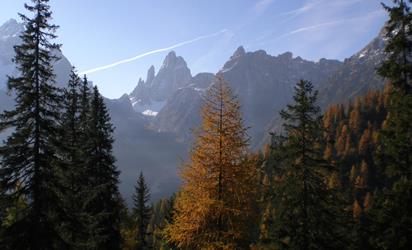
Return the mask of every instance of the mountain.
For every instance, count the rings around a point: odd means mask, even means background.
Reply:
[[[134,109],[140,113],[150,116],[154,116],[163,107],[166,100],[177,90],[188,85],[192,77],[190,70],[182,57],[177,57],[174,51],[171,51],[166,57],[158,73],[155,75],[154,65],[150,67],[147,74],[146,81],[139,79],[138,85],[136,87],[129,96],[130,96]]]
[[[14,46],[21,43],[20,34],[25,28],[23,24],[18,22],[14,19],[10,19],[0,27],[0,89],[6,89],[7,75],[14,75],[17,73],[15,65],[12,61],[14,54]],[[56,76],[56,83],[60,86],[66,86],[69,78],[69,74],[72,66],[68,60],[60,51],[56,51],[56,55],[61,59],[54,63],[54,69]]]
[[[376,73],[376,70],[385,58],[386,56],[384,49],[386,40],[384,36],[385,32],[384,27],[382,29],[376,38],[375,38],[361,50],[345,60],[333,74],[329,77],[324,79],[320,79],[320,83],[317,87],[319,91],[319,104],[322,109],[325,110],[331,105],[353,101],[356,97],[363,96],[370,90],[382,90],[386,82]],[[281,127],[282,122],[278,116],[274,116],[272,120],[267,127],[267,131],[279,131]],[[267,133],[261,144],[263,144],[269,141],[269,136]]]
[[[13,93],[8,93],[7,86],[7,76],[14,76],[17,74],[17,70],[12,60],[14,56],[14,46],[21,43],[20,34],[25,28],[23,24],[19,23],[14,19],[11,19],[0,26],[0,111],[11,109],[14,104],[14,100]],[[60,57],[61,59],[53,64],[56,75],[56,83],[60,86],[66,86],[69,78],[69,74],[72,66],[62,53],[56,51],[56,55]],[[7,133],[0,134],[0,142],[7,137]]]
[[[293,57],[292,53],[287,52],[277,56],[268,55],[265,51],[246,52],[243,47],[239,47],[218,73],[222,74],[240,100],[244,117],[245,124],[250,127],[249,134],[251,138],[251,147],[257,149],[269,140],[268,131],[279,131],[281,123],[278,112],[291,101],[294,85],[301,79],[311,80],[319,91],[319,101],[321,108],[325,109],[332,104],[346,102],[358,96],[364,95],[369,90],[375,90],[382,89],[385,83],[383,79],[376,74],[376,69],[385,58],[384,49],[385,45],[384,30],[382,29],[378,36],[360,51],[342,62],[335,60],[321,59],[317,62],[305,60],[300,57]],[[167,131],[175,133],[181,141],[190,141],[192,129],[198,126],[200,122],[199,112],[201,104],[201,96],[207,87],[207,83],[200,86],[196,86],[197,81],[192,79],[191,84],[177,90],[169,97],[151,123],[151,127],[159,131]],[[211,82],[210,78],[205,82]],[[211,73],[209,77],[214,77]]]
[[[378,36],[360,51],[344,61],[343,65],[325,82],[320,90],[320,102],[323,108],[333,104],[347,102],[347,100],[351,100],[358,96],[364,95],[369,90],[378,90],[383,88],[385,82],[381,77],[376,74],[376,69],[385,58],[385,38],[384,36],[385,32],[383,28]]]
[[[25,28],[23,24],[18,22],[14,19],[10,19],[2,25],[0,27],[0,111],[10,108],[14,104],[13,100],[12,93],[7,93],[7,76],[14,76],[17,74],[17,70],[12,60],[14,56],[14,46],[21,43],[20,34]],[[67,86],[70,71],[72,67],[68,59],[59,51],[55,51],[56,55],[61,59],[57,61],[53,65],[56,76],[56,83],[61,87]]]
[[[200,122],[200,114],[199,116],[202,100],[202,96],[207,88],[210,86],[214,78],[214,74],[208,73],[199,73],[191,79],[188,86],[178,89],[167,99],[165,104],[151,123],[151,127],[156,130],[164,132],[166,131],[175,133],[180,141],[190,142],[192,138],[192,129],[196,127]]]
[[[114,138],[114,154],[117,160],[117,165],[121,171],[120,182],[120,189],[125,198],[129,201],[139,171],[143,170],[151,187],[153,200],[163,196],[171,194],[176,189],[179,182],[176,172],[176,166],[180,163],[180,159],[185,157],[186,148],[176,140],[175,135],[169,132],[158,132],[148,129],[149,122],[148,117],[134,111],[129,95],[125,95],[118,99],[104,99],[115,127]],[[14,105],[13,94],[9,94],[6,89],[7,75],[15,75],[17,71],[13,62],[14,52],[13,47],[21,42],[20,33],[24,30],[24,26],[12,18],[0,27],[0,111],[11,109]],[[180,87],[180,79],[188,78],[188,69],[181,68],[187,65],[181,57],[177,57],[171,53],[169,57],[165,60],[164,67],[159,71],[158,76],[154,83],[154,89],[158,89],[164,94],[169,92],[167,79],[171,78],[175,79],[176,88]],[[68,78],[72,66],[65,56],[60,52],[55,52],[61,59],[53,64],[56,77],[56,83],[61,87],[67,86]],[[8,132],[0,133],[0,142],[7,137]],[[158,94],[155,98],[167,98]]]
[[[0,89],[6,89],[7,74],[12,74],[13,76],[16,72],[12,59],[14,57],[14,53],[13,46],[20,43],[20,39],[19,34],[24,30],[24,26],[13,19],[9,20],[0,27]]]
[[[114,134],[115,141],[114,146],[114,154],[117,160],[117,165],[120,171],[120,190],[126,200],[130,201],[132,192],[139,172],[143,171],[151,189],[152,199],[156,200],[160,198],[173,193],[177,188],[179,184],[179,180],[177,176],[176,168],[180,163],[180,159],[185,158],[186,147],[181,143],[177,142],[174,134],[167,132],[160,133],[147,128],[148,120],[147,116],[134,111],[133,107],[128,95],[124,95],[118,99],[105,99],[106,104],[115,127]]]
[[[148,69],[146,79],[140,79],[134,90],[118,99],[105,99],[109,111],[115,128],[114,136],[115,140],[114,152],[121,175],[120,191],[128,201],[138,174],[142,169],[148,180],[154,200],[175,191],[179,182],[177,175],[177,166],[186,159],[189,146],[193,139],[191,130],[200,124],[199,113],[202,101],[202,96],[213,82],[215,73],[200,73],[193,76],[184,59],[173,51],[168,54],[157,73],[153,66]],[[262,50],[247,53],[243,47],[239,47],[217,73],[222,74],[240,100],[245,124],[250,127],[251,147],[257,149],[268,140],[268,131],[277,130],[280,126],[279,111],[291,101],[294,86],[301,79],[311,80],[320,92],[319,99],[323,109],[331,104],[344,101],[363,94],[369,89],[381,89],[385,82],[375,74],[375,69],[386,56],[383,50],[385,40],[381,34],[360,51],[342,62],[336,60],[322,59],[317,62],[306,60],[289,52],[275,56],[269,55]],[[14,54],[13,46],[20,42],[19,35],[25,27],[14,20],[10,20],[0,27],[0,110],[12,107],[14,100],[5,92],[6,75],[16,74],[12,60]],[[54,64],[57,82],[61,87],[66,85],[71,65],[64,55],[58,54],[63,58]],[[0,137],[4,139],[4,132]]]
[[[240,100],[244,117],[245,124],[251,127],[249,131],[252,146],[257,146],[260,142],[266,133],[264,129],[273,118],[291,99],[293,92],[293,87],[299,79],[307,79],[317,83],[321,82],[323,78],[328,78],[340,68],[342,63],[336,60],[332,60],[322,59],[318,62],[313,62],[297,57],[293,57],[292,53],[288,52],[277,56],[271,56],[262,50],[246,53],[243,47],[239,47],[234,53],[228,62],[224,64],[223,68],[219,71],[224,77]],[[178,90],[169,98],[152,123],[153,127],[160,131],[171,131],[177,133],[179,138],[188,138],[188,134],[189,128],[195,128],[199,123],[199,109],[201,100],[201,96],[207,84],[203,83],[201,86],[192,79],[193,84],[189,84],[186,88],[182,88]],[[211,83],[212,75],[209,75],[210,78],[205,81]]]

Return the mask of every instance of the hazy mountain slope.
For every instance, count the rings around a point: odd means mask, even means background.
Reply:
[[[115,100],[105,99],[113,123],[115,127],[114,138],[115,136],[114,151],[117,161],[117,165],[121,171],[120,180],[120,189],[125,198],[130,201],[132,192],[139,172],[143,171],[152,190],[152,198],[156,199],[172,193],[176,189],[179,182],[176,170],[176,166],[180,164],[180,159],[185,157],[185,150],[183,145],[177,142],[174,135],[169,133],[158,133],[147,128],[147,117],[135,112],[127,95],[125,95],[120,98]]]
[[[180,141],[190,142],[192,137],[192,129],[196,127],[200,122],[200,117],[199,112],[200,112],[202,96],[207,88],[212,82],[214,78],[214,75],[210,73],[200,73],[192,78],[188,86],[177,90],[167,100],[164,107],[160,111],[151,124],[151,127],[159,131],[169,131],[175,133],[178,137]]]
[[[332,74],[329,78],[321,79],[318,86],[319,94],[319,104],[323,110],[333,104],[342,103],[346,103],[356,97],[365,95],[370,90],[376,90],[383,89],[385,82],[376,72],[376,68],[381,64],[385,57],[385,53],[384,49],[385,45],[384,30],[382,29],[378,36],[375,38],[361,50],[345,60],[335,73]],[[278,131],[281,127],[282,122],[279,116],[275,115],[267,127],[266,131]],[[268,142],[269,138],[268,134],[266,134],[261,144]]]
[[[14,57],[14,51],[13,47],[17,44],[20,43],[20,39],[19,34],[24,30],[24,26],[18,23],[15,19],[11,19],[0,26],[0,89],[5,89],[6,87],[7,75],[10,74],[15,75],[16,71],[15,67],[11,59]]]
[[[17,70],[12,60],[14,56],[14,46],[21,42],[20,35],[23,30],[24,32],[24,25],[13,19],[11,19],[0,26],[0,111],[11,109],[14,105],[13,93],[8,93],[7,86],[7,76],[12,76],[17,74]],[[66,86],[69,78],[69,74],[72,66],[68,60],[60,52],[56,52],[61,59],[53,64],[56,76],[56,83],[60,86]],[[6,137],[7,133],[0,134],[0,142]]]
[[[382,89],[384,85],[384,80],[376,74],[376,68],[378,67],[385,57],[384,49],[385,45],[384,31],[382,30],[379,35],[360,51],[344,61],[344,62],[340,69],[327,80],[320,89],[320,102],[323,108],[326,108],[328,105],[345,102],[349,99],[350,100],[357,96],[364,95],[369,90],[373,90]]]
[[[15,75],[17,72],[15,65],[12,61],[14,54],[14,49],[13,47],[21,42],[20,34],[24,29],[24,25],[12,19],[0,26],[0,89],[5,89],[7,80],[7,75]],[[69,78],[69,74],[72,66],[65,56],[60,52],[56,52],[57,56],[61,59],[54,63],[54,69],[56,76],[56,83],[61,86],[66,86]]]
[[[164,195],[168,195],[175,190],[178,182],[176,167],[184,156],[185,152],[183,145],[177,142],[174,135],[166,132],[162,133],[147,129],[149,122],[148,118],[135,112],[127,94],[124,96],[116,100],[105,99],[109,111],[115,128],[114,138],[115,136],[114,152],[121,175],[120,180],[120,189],[127,200],[129,200],[137,177],[140,170],[143,170],[152,189],[153,198],[158,198]],[[6,93],[7,75],[11,75],[16,74],[15,66],[12,60],[14,56],[13,46],[20,43],[19,34],[24,30],[24,26],[11,18],[11,20],[0,26],[0,111],[6,109],[11,109],[14,104],[13,96]],[[61,86],[67,86],[69,73],[71,69],[71,64],[60,52],[59,55],[62,58],[53,65],[55,71],[57,84]],[[172,53],[165,62],[165,69],[161,70],[162,73],[155,86],[165,85],[165,87],[159,87],[159,89],[167,88],[167,84],[162,79],[167,78],[169,67],[184,72],[180,74],[184,76],[187,70],[182,69],[182,58],[173,57]],[[6,139],[7,132],[0,134],[0,140]],[[176,73],[176,85],[179,86],[178,77],[180,73]]]

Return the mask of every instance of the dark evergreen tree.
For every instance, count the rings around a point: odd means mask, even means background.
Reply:
[[[87,133],[89,123],[90,115],[90,102],[91,98],[92,98],[88,80],[86,76],[84,76],[80,87],[79,100],[79,114],[80,132],[79,136],[80,136],[79,140],[83,142],[80,144],[84,147],[87,147],[88,136]],[[84,150],[81,151],[84,152]]]
[[[395,6],[391,7],[384,5],[385,9],[389,12],[390,18],[387,25],[386,30],[387,45],[385,50],[389,56],[387,60],[379,67],[378,72],[381,76],[389,80],[391,86],[390,93],[390,101],[388,107],[388,114],[382,134],[382,143],[381,152],[378,156],[381,162],[381,166],[388,177],[393,180],[397,180],[402,176],[412,179],[412,155],[409,153],[412,152],[412,125],[411,121],[412,117],[412,63],[411,59],[412,47],[412,14],[409,6],[404,0],[394,0]],[[389,179],[387,184],[392,183]]]
[[[411,60],[412,46],[412,14],[410,10],[411,1],[395,0],[392,7],[384,5],[385,9],[389,12],[390,19],[387,24],[386,33],[387,41],[386,50],[388,57],[378,70],[379,74],[389,80],[391,88],[390,99],[388,106],[388,115],[381,134],[380,148],[377,157],[381,172],[386,175],[386,187],[379,197],[375,197],[370,215],[373,222],[371,242],[376,249],[410,249],[412,245],[410,241],[412,237],[412,124],[412,64]]]
[[[113,156],[113,129],[107,109],[101,96],[95,85],[90,105],[90,111],[86,133],[88,141],[83,148],[85,156],[85,176],[87,176],[87,182],[84,193],[84,202],[83,206],[88,228],[87,243],[86,249],[106,249],[111,250],[120,249],[121,245],[120,228],[120,215],[121,211],[120,200],[120,195],[118,189],[118,179],[119,173],[115,165],[115,159]],[[86,88],[87,83],[86,79],[82,88]]]
[[[0,117],[0,127],[2,131],[9,128],[14,130],[1,148],[0,152],[2,169],[0,173],[0,179],[2,190],[2,199],[6,199],[7,205],[12,206],[22,197],[27,198],[27,207],[16,212],[15,219],[4,230],[0,238],[2,249],[35,249],[42,250],[62,248],[62,241],[57,228],[58,219],[63,213],[59,197],[59,187],[57,175],[59,162],[56,154],[58,133],[57,125],[61,101],[60,91],[55,85],[52,63],[58,59],[54,54],[61,46],[52,42],[57,26],[50,24],[51,12],[47,0],[32,0],[33,5],[25,5],[26,8],[34,17],[19,14],[25,24],[25,29],[21,36],[22,41],[21,45],[15,46],[15,56],[14,61],[19,72],[18,77],[8,77],[8,89],[15,97],[16,104],[13,110],[3,112]]]
[[[274,190],[276,199],[274,203],[273,235],[276,247],[280,249],[340,249],[345,246],[344,225],[345,212],[339,198],[334,190],[327,187],[327,174],[336,169],[323,158],[323,142],[322,137],[325,131],[322,125],[322,118],[320,114],[320,108],[316,105],[317,93],[313,91],[313,86],[310,82],[301,80],[295,88],[294,104],[289,105],[280,114],[284,121],[283,127],[285,132],[285,136],[277,139],[278,144],[275,155],[277,159],[275,185]]]
[[[148,204],[150,200],[150,194],[149,189],[146,183],[143,173],[141,172],[138,178],[135,188],[135,193],[133,196],[134,205],[133,210],[133,216],[136,222],[137,231],[136,240],[137,244],[137,249],[142,250],[149,249],[149,245],[147,240],[148,232],[148,226],[151,215],[151,208]]]
[[[60,129],[61,135],[60,139],[61,143],[60,147],[61,167],[61,184],[64,188],[64,192],[62,192],[62,199],[67,216],[61,221],[62,233],[65,239],[72,249],[78,249],[82,245],[81,240],[85,232],[84,226],[82,222],[82,193],[85,185],[84,160],[87,156],[83,155],[81,150],[83,143],[80,139],[82,138],[81,134],[82,130],[80,119],[80,94],[81,80],[78,76],[73,67],[68,84],[68,88],[64,90],[63,111],[61,119],[61,125]]]

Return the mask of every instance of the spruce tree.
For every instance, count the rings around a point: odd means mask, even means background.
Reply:
[[[9,128],[14,130],[0,150],[2,169],[0,173],[0,179],[2,190],[2,198],[7,199],[7,204],[11,206],[22,197],[26,198],[28,202],[27,207],[16,212],[16,219],[2,231],[0,248],[5,249],[55,249],[61,247],[62,241],[57,228],[58,223],[57,219],[63,214],[59,197],[59,187],[57,175],[57,168],[59,160],[56,155],[58,134],[57,124],[61,101],[60,90],[56,87],[52,63],[59,59],[54,54],[61,46],[52,42],[56,37],[55,32],[58,27],[50,23],[52,13],[48,4],[49,0],[32,0],[33,4],[24,6],[34,17],[19,14],[25,24],[25,29],[21,35],[22,43],[16,46],[14,61],[19,72],[18,77],[8,77],[8,89],[15,97],[16,104],[13,110],[3,112],[0,117],[0,127],[2,131]]]
[[[88,141],[83,148],[85,156],[85,168],[84,172],[87,177],[85,190],[83,194],[85,196],[83,206],[88,228],[88,243],[85,249],[106,249],[111,250],[120,249],[121,240],[120,233],[120,214],[121,210],[120,203],[120,195],[118,189],[118,182],[119,172],[115,165],[115,159],[113,155],[113,129],[107,109],[101,96],[96,86],[94,86],[90,107],[89,117],[86,119],[88,124],[86,132]],[[82,88],[86,88],[87,81],[85,80]]]
[[[382,134],[382,140],[380,152],[378,156],[382,170],[388,178],[387,184],[391,185],[394,180],[404,177],[410,180],[412,177],[412,146],[411,142],[412,138],[412,123],[410,122],[412,118],[412,63],[411,59],[412,47],[412,14],[409,6],[405,1],[394,0],[395,6],[391,7],[384,5],[385,9],[389,12],[390,19],[387,24],[386,31],[387,44],[385,48],[388,57],[378,69],[378,73],[390,82],[390,100],[388,106],[388,114]]]
[[[79,113],[80,133],[79,137],[80,136],[79,140],[83,142],[80,144],[84,146],[82,147],[87,147],[88,136],[87,135],[90,116],[90,104],[92,96],[87,77],[85,75],[81,84],[79,94]],[[81,151],[84,152],[84,150]]]
[[[61,141],[59,154],[61,158],[61,173],[60,171],[61,184],[64,188],[64,192],[62,192],[62,199],[67,216],[61,222],[63,236],[72,249],[78,249],[81,244],[81,240],[85,232],[84,226],[82,222],[82,193],[84,189],[84,156],[81,150],[83,144],[80,139],[82,127],[80,121],[80,94],[81,80],[78,76],[73,67],[68,84],[68,88],[64,90],[63,110],[61,120],[60,130],[61,134],[60,141]]]
[[[182,169],[181,176],[183,180],[183,184],[175,200],[175,212],[172,224],[168,226],[166,230],[169,242],[182,249],[248,249],[253,237],[251,232],[255,232],[256,218],[254,203],[256,196],[256,168],[248,153],[248,139],[240,112],[240,105],[222,76],[218,75],[214,84],[210,87],[205,96],[202,111],[202,124],[197,133],[196,141],[191,153],[191,161]]]
[[[377,155],[378,163],[381,172],[386,174],[386,187],[379,197],[375,197],[370,214],[370,218],[373,222],[371,242],[376,249],[410,249],[412,245],[410,241],[412,237],[412,124],[412,64],[411,60],[412,46],[412,14],[410,10],[410,4],[402,0],[394,0],[394,6],[383,6],[389,13],[390,19],[387,24],[386,31],[387,44],[385,49],[388,57],[378,70],[379,74],[388,80],[391,87],[388,108],[388,115],[385,121],[385,125],[381,133],[381,141],[379,151]]]
[[[275,199],[274,206],[274,216],[272,224],[272,238],[275,242],[276,249],[340,249],[344,247],[344,231],[342,226],[345,221],[340,217],[345,214],[342,204],[333,190],[327,187],[327,180],[330,173],[335,170],[333,166],[323,158],[323,136],[325,131],[322,126],[322,121],[319,108],[316,103],[318,93],[313,90],[312,82],[301,80],[295,88],[294,103],[289,105],[280,114],[284,121],[283,127],[286,135],[278,137],[275,152],[276,162],[276,174],[274,192]]]
[[[147,241],[147,231],[149,222],[151,215],[151,208],[148,204],[150,199],[149,189],[146,183],[143,173],[141,172],[138,178],[137,183],[135,187],[135,193],[133,197],[134,204],[133,211],[133,216],[135,220],[137,229],[136,241],[137,249],[141,250],[150,249]]]

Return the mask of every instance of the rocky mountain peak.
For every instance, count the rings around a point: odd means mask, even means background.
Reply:
[[[146,82],[148,84],[150,84],[153,80],[155,77],[155,69],[153,65],[149,68],[149,69],[147,73]]]
[[[181,67],[186,68],[187,66],[187,64],[184,59],[180,56],[176,56],[176,54],[174,51],[170,51],[166,57],[165,58],[162,67],[162,69],[167,68],[179,68]]]
[[[246,54],[245,50],[243,46],[239,46],[234,53],[231,58],[232,59],[244,56]]]
[[[381,29],[378,35],[378,37],[383,38],[381,39],[386,39],[386,35],[387,29],[386,30],[387,24],[386,22],[385,24]]]
[[[154,66],[152,66],[148,69],[146,81],[140,80],[135,88],[130,95],[133,106],[136,111],[151,116],[155,116],[157,113],[163,106],[168,97],[174,93],[178,89],[188,86],[192,78],[190,70],[182,57],[176,55],[175,51],[171,51],[165,58],[162,66],[156,74]]]
[[[19,23],[14,19],[10,19],[2,25],[0,27],[0,39],[4,40],[11,37],[18,37],[20,34],[24,29],[24,25],[20,23]]]
[[[386,40],[384,36],[382,30],[379,35],[360,51],[348,59],[346,62],[351,63],[355,63],[355,64],[363,62],[367,60],[368,61],[375,61],[374,64],[379,64],[385,56],[385,42]]]
[[[292,60],[293,58],[293,53],[291,52],[285,52],[285,53],[278,55],[278,59],[285,60]]]

